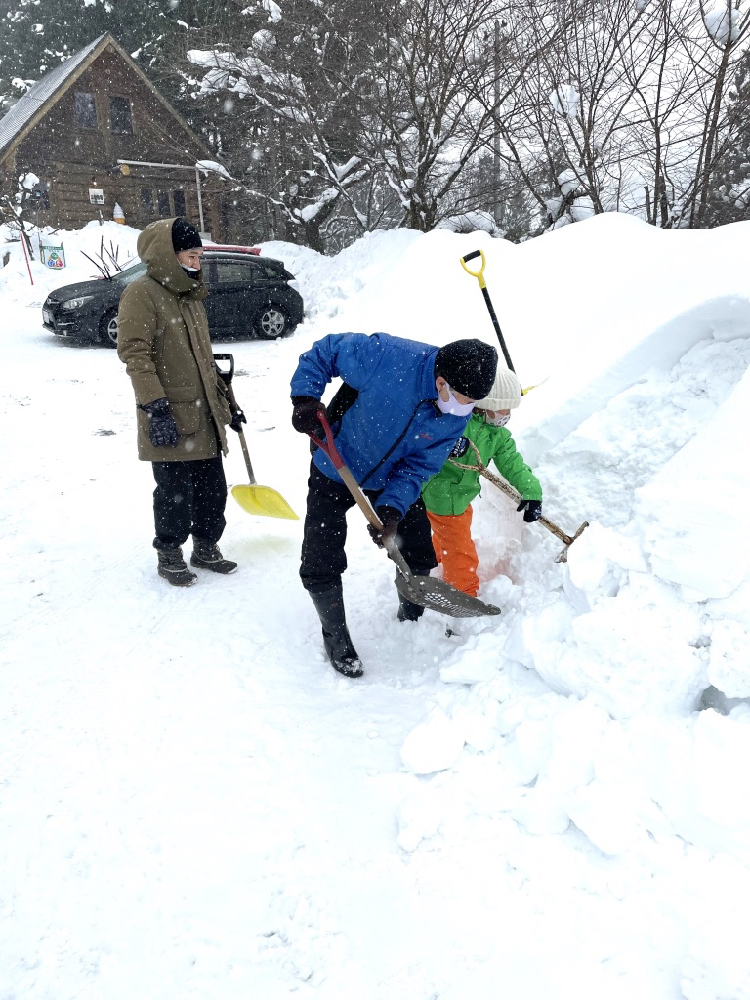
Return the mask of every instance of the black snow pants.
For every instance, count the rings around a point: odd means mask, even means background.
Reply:
[[[300,575],[304,588],[312,593],[319,593],[339,584],[347,565],[345,550],[347,531],[346,513],[356,503],[346,485],[328,478],[312,463],[309,483]],[[437,564],[431,537],[431,530],[424,503],[420,496],[401,521],[398,530],[400,550],[412,573],[427,575]],[[365,494],[375,507],[382,490],[364,490]]]
[[[155,534],[153,545],[157,550],[173,550],[182,546],[190,535],[214,544],[219,541],[226,525],[225,512],[228,492],[222,457],[215,458],[152,463],[153,474],[157,485],[153,495]]]

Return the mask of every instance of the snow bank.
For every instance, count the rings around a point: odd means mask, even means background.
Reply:
[[[7,241],[14,235],[9,227],[0,227],[0,252],[10,252],[9,266],[0,269],[0,292],[6,301],[24,304],[28,301],[40,304],[53,288],[102,276],[96,265],[104,249],[114,256],[121,268],[137,258],[136,244],[140,230],[108,220],[100,224],[94,220],[81,230],[34,230],[31,236],[33,258],[28,265],[20,242],[17,238],[3,244],[3,238]],[[63,247],[66,266],[63,270],[52,270],[42,265],[39,244],[46,246]]]

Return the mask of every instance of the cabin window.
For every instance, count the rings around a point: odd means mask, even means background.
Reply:
[[[141,188],[141,198],[144,210],[148,216],[154,216],[154,201],[152,188]]]
[[[76,121],[79,128],[94,130],[98,129],[98,118],[95,98],[93,94],[77,92],[74,97]]]
[[[171,210],[169,192],[163,191],[158,191],[157,195],[158,211],[160,216],[166,218],[170,217],[172,213]]]
[[[132,126],[131,105],[129,99],[120,97],[112,97],[109,99],[110,117],[110,127],[112,132],[118,134],[132,134],[133,130]]]
[[[174,212],[176,216],[183,217],[186,215],[186,202],[184,189],[173,190]]]

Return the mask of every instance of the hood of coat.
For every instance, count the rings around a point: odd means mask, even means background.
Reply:
[[[207,294],[201,278],[197,279],[190,278],[178,261],[172,243],[172,229],[175,219],[171,218],[151,223],[141,232],[137,242],[137,251],[141,259],[147,266],[147,274],[176,295],[190,294],[192,298],[202,298]]]

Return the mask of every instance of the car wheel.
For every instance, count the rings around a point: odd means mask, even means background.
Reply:
[[[103,345],[112,348],[117,348],[118,322],[118,311],[115,309],[111,309],[104,314],[100,321],[100,338]]]
[[[292,328],[286,313],[279,307],[272,304],[263,308],[256,317],[255,327],[257,336],[262,339],[277,339],[291,332]]]

